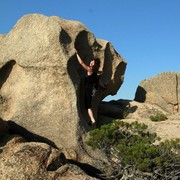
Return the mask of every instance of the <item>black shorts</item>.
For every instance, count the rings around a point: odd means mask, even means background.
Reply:
[[[91,108],[92,104],[92,88],[85,88],[85,108],[87,109]]]

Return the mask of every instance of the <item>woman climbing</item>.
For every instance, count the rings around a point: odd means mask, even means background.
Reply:
[[[79,55],[76,49],[75,48],[76,55],[79,62],[82,67],[87,71],[85,79],[85,106],[87,110],[91,121],[87,124],[92,125],[96,123],[92,109],[92,99],[93,89],[96,88],[97,88],[99,81],[98,75],[97,75],[99,67],[100,67],[100,59],[95,59],[91,60],[89,66],[84,63],[84,62]],[[105,85],[101,85],[104,86],[105,89]]]

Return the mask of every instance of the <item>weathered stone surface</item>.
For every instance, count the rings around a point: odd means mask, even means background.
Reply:
[[[101,80],[109,86],[106,90],[100,89],[93,102],[95,109],[95,113],[97,110],[97,106],[103,98],[110,94],[115,94],[123,82],[126,63],[124,59],[117,53],[109,42],[97,39],[94,36],[84,25],[79,22],[63,20],[58,17],[49,17],[37,14],[31,14],[21,18],[10,32],[6,35],[1,35],[0,48],[0,117],[5,120],[10,120],[21,126],[31,132],[46,138],[53,142],[59,147],[71,148],[75,150],[79,148],[79,137],[83,131],[80,130],[86,128],[87,114],[84,113],[83,98],[83,78],[85,74],[77,60],[74,51],[74,46],[78,50],[81,57],[87,63],[94,57],[101,59],[101,65],[100,70],[102,71]]]
[[[4,143],[0,142],[0,179],[3,180],[11,179],[16,180],[22,180],[29,179],[34,180],[41,179],[46,180],[50,180],[57,179],[55,180],[64,179],[96,179],[87,175],[85,172],[75,165],[69,164],[64,155],[60,150],[55,149],[48,145],[43,143],[31,142],[26,142],[26,140],[20,136],[16,135],[10,136],[10,134],[8,138],[4,138]]]
[[[157,105],[159,106],[168,112],[172,113],[173,112],[177,112],[179,111],[180,97],[180,83],[179,85],[180,79],[180,73],[166,72],[153,77],[142,81],[137,89],[135,96],[135,101],[142,102],[152,103]]]
[[[74,165],[70,165],[66,171],[64,172],[63,172],[61,167],[58,171],[62,174],[59,178],[59,180],[97,180],[100,178],[96,178],[86,175],[83,170],[82,170],[78,167]]]

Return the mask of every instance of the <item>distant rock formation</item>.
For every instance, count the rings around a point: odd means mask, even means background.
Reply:
[[[8,34],[0,36],[0,117],[4,120],[10,120],[14,122],[18,125],[26,129],[30,132],[45,138],[55,143],[56,147],[63,147],[77,149],[79,148],[79,141],[81,134],[87,127],[86,123],[87,119],[87,114],[85,113],[83,101],[83,78],[86,74],[77,61],[74,50],[75,46],[83,60],[88,64],[92,58],[101,58],[101,64],[100,71],[102,71],[101,80],[108,85],[106,90],[100,88],[97,95],[93,100],[94,107],[94,111],[97,112],[97,107],[103,98],[110,94],[115,95],[123,82],[126,66],[126,62],[114,49],[110,42],[103,40],[96,39],[94,35],[81,23],[62,19],[58,17],[49,17],[38,14],[32,14],[23,16]]]
[[[179,111],[180,99],[180,73],[170,72],[165,72],[158,75],[142,81],[138,87],[136,91],[135,97],[135,101],[141,102],[145,102],[155,104],[159,106],[163,109],[170,113]]]

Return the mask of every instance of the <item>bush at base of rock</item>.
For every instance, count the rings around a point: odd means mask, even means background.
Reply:
[[[162,142],[157,145],[154,143],[159,140],[156,134],[151,133],[147,131],[148,126],[147,125],[136,122],[131,123],[131,124],[123,122],[118,120],[112,122],[114,123],[101,126],[101,129],[96,129],[90,132],[90,136],[86,143],[94,149],[98,148],[99,149],[103,150],[106,155],[112,163],[113,168],[116,169],[117,174],[119,174],[119,171],[123,171],[121,173],[131,167],[131,171],[128,172],[136,174],[139,170],[144,174],[148,172],[152,176],[157,177],[157,173],[160,179],[170,174],[170,175],[175,176],[177,172],[180,167],[180,156],[179,158],[180,150],[180,139]]]

